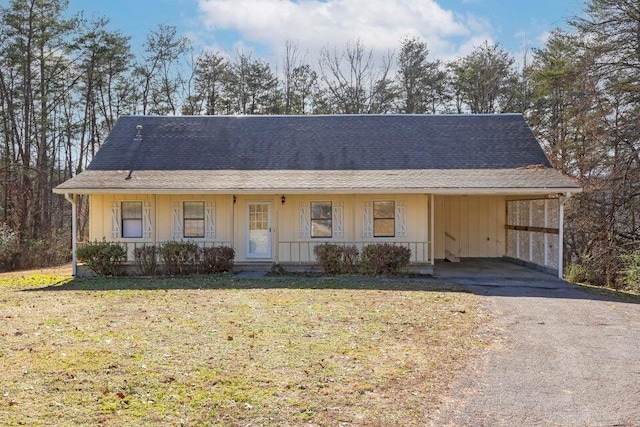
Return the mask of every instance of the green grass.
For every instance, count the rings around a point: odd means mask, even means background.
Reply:
[[[37,287],[47,285],[57,285],[71,282],[72,278],[64,275],[43,273],[31,274],[6,274],[0,277],[0,288],[5,287]]]
[[[0,366],[3,394],[0,398],[0,425],[231,425],[421,425],[440,404],[440,400],[472,354],[484,344],[478,330],[487,319],[478,309],[479,297],[447,287],[411,282],[340,281],[315,279],[237,280],[229,276],[165,279],[105,278],[55,281],[25,278],[24,285],[0,285]]]

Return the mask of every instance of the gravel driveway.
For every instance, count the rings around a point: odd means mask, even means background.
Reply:
[[[495,335],[494,342],[483,355],[463,376],[432,425],[467,426],[640,426],[640,304],[619,302],[587,294],[566,283],[551,278],[547,281],[510,281],[478,283],[468,279],[460,281],[478,294],[486,296],[486,307],[496,318],[488,332]]]

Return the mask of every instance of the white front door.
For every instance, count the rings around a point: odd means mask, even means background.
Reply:
[[[264,258],[268,259],[272,257],[271,226],[271,204],[268,202],[248,202],[248,225],[247,258]]]

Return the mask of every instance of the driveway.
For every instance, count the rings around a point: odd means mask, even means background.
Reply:
[[[431,425],[470,426],[640,426],[640,304],[620,302],[585,293],[573,286],[550,276],[521,279],[512,277],[475,279],[467,276],[450,279],[466,286],[475,293],[486,296],[485,308],[496,318],[486,332],[493,335],[493,343],[462,376]]]

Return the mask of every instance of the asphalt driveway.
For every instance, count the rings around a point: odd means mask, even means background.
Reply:
[[[456,280],[478,294],[486,296],[486,308],[496,318],[486,332],[492,336],[494,342],[462,377],[441,411],[432,421],[432,425],[469,426],[640,426],[640,304],[620,302],[584,293],[573,286],[547,275],[529,279],[495,278],[475,279],[461,276]]]

